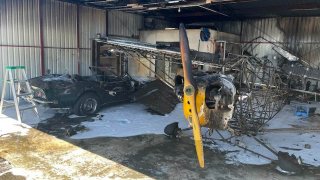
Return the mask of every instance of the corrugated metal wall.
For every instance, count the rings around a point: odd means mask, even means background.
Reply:
[[[78,72],[78,67],[77,63],[78,57],[77,52],[77,6],[73,4],[67,4],[62,2],[51,0],[47,0],[43,5],[44,11],[43,18],[44,44],[45,66],[46,70],[50,70],[51,73],[61,74],[62,73],[67,73],[74,74]]]
[[[92,38],[96,37],[97,33],[99,33],[103,36],[107,35],[106,34],[106,22],[107,24],[106,15],[106,11],[102,10],[99,10],[87,7],[80,7],[79,27],[79,31],[80,37],[79,36],[80,44],[80,74],[83,75],[89,75],[90,71],[88,67],[91,66],[92,54],[91,48],[92,44]]]
[[[320,17],[285,17],[281,18],[273,18],[259,19],[249,20],[243,21],[242,28],[242,34],[241,38],[243,44],[247,43],[258,37],[262,37],[281,46],[285,49],[291,53],[308,62],[313,66],[316,67],[320,65]],[[263,56],[267,56],[272,59],[280,56],[271,48],[274,46],[261,39],[257,42],[263,42],[256,47],[253,53],[261,57]],[[230,21],[228,22],[218,23],[221,31],[223,31],[237,34],[241,34],[241,21]]]
[[[0,0],[0,79],[2,79],[5,66],[10,65],[26,65],[28,77],[33,77],[41,75],[41,62],[40,15],[39,3],[41,3],[41,9],[43,13],[42,17],[43,41],[44,52],[45,70],[49,69],[51,73],[79,73],[85,75],[90,74],[88,68],[91,64],[91,38],[94,38],[97,33],[104,35],[106,34],[106,11],[80,6],[78,12],[77,5],[51,0]],[[79,28],[78,30],[77,21],[79,22]],[[79,31],[79,40],[77,35]]]
[[[45,50],[46,68],[50,70],[53,73],[65,73],[87,75],[91,74],[88,67],[91,66],[91,41],[96,35],[98,33],[105,35],[106,31],[106,11],[87,7],[79,6],[79,41],[78,43],[77,30],[77,6],[73,4],[68,4],[52,0],[45,4],[44,35],[45,39],[44,42]],[[77,51],[79,46],[79,52]]]
[[[242,34],[241,39],[244,44],[260,36],[268,40],[276,43],[283,47],[288,51],[302,59],[308,62],[315,67],[318,67],[320,64],[320,17],[285,17],[281,18],[271,18],[261,19],[247,20],[243,21],[242,28]],[[220,31],[222,31],[237,34],[241,34],[241,21],[228,21],[226,22],[215,22]],[[275,51],[271,50],[273,46],[271,44],[265,43],[267,41],[259,40],[264,43],[259,44],[253,53],[261,57],[264,56],[268,56],[269,58],[280,57]]]
[[[320,17],[287,17],[285,18],[274,18],[255,20],[251,20],[243,22],[242,40],[246,42],[251,40],[256,37],[262,36],[270,41],[280,43],[285,49],[302,59],[310,63],[314,66],[319,66],[320,64]],[[257,48],[256,53],[261,56],[268,55],[277,55],[270,47],[270,45],[262,44]]]
[[[214,22],[214,25],[218,31],[226,32],[229,33],[239,35],[241,34],[241,21],[223,21],[221,22]]]
[[[0,78],[4,77],[4,67],[10,65],[26,65],[28,76],[35,76],[40,75],[40,64],[39,31],[39,20],[38,11],[39,13],[38,4],[40,2],[33,0],[0,0],[0,69]]]
[[[39,76],[41,72],[40,67],[39,26],[39,15],[38,17],[39,9],[39,0],[0,0],[0,81],[0,92],[2,92],[2,86],[5,70],[5,66],[14,65],[22,65],[26,66],[26,70],[29,77]],[[6,93],[6,97],[10,97],[10,92],[8,87]]]
[[[138,38],[139,36],[139,30],[143,28],[144,20],[143,21],[143,16],[139,15],[133,14],[117,11],[109,11],[108,14],[108,34],[114,36],[130,37],[134,38]]]

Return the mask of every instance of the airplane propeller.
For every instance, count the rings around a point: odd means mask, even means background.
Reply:
[[[186,107],[189,112],[191,112],[191,117],[189,117],[192,123],[193,134],[195,143],[195,146],[199,163],[200,167],[204,168],[204,157],[202,140],[200,123],[196,107],[196,85],[193,78],[192,71],[192,63],[190,57],[190,53],[189,44],[186,31],[184,26],[181,22],[179,29],[180,49],[183,68],[184,74],[184,101],[186,101]]]

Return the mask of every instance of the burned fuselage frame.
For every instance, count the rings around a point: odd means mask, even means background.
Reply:
[[[250,56],[226,53],[223,61],[212,61],[212,56],[205,53],[195,51],[191,51],[190,55],[192,60],[192,64],[199,66],[205,66],[209,67],[210,71],[199,76],[195,72],[195,78],[199,80],[199,89],[201,89],[201,84],[205,87],[208,80],[205,76],[217,73],[223,76],[217,75],[210,80],[216,81],[219,85],[203,89],[204,97],[207,101],[206,108],[199,109],[199,112],[204,111],[211,111],[215,108],[223,107],[216,101],[220,98],[214,93],[221,88],[224,92],[224,94],[228,94],[227,98],[219,99],[227,104],[221,110],[227,112],[216,119],[226,118],[226,121],[209,125],[226,129],[226,124],[233,129],[240,133],[251,132],[256,132],[268,121],[283,107],[286,95],[286,88],[281,79],[276,67],[268,60]],[[148,59],[151,64],[155,58],[164,61],[169,61],[177,64],[181,64],[181,56],[178,49],[168,49],[151,44],[131,41],[108,38],[96,39],[95,41],[110,45],[114,49],[125,54],[138,62],[140,58]],[[181,77],[171,78],[171,82],[158,76],[158,78],[176,90],[178,96],[182,96],[182,82]],[[230,84],[235,84],[236,90],[232,88]],[[169,83],[176,82],[180,79],[179,84]],[[208,119],[213,117],[206,117],[203,119]],[[230,106],[233,101],[234,107]],[[234,99],[230,98],[234,95]],[[216,112],[211,114],[217,114]]]

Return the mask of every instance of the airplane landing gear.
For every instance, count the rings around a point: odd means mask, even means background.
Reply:
[[[179,122],[175,122],[170,124],[169,124],[165,127],[164,132],[165,134],[171,138],[178,138],[180,133],[181,133],[181,128],[179,128],[178,123]]]
[[[171,138],[179,138],[181,135],[183,131],[193,130],[192,129],[192,127],[190,127],[183,129],[179,128],[178,123],[179,122],[176,122],[169,124],[165,127],[164,131],[165,135],[166,135]]]

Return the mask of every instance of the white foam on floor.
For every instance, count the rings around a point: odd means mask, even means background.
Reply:
[[[105,136],[114,137],[124,137],[145,134],[163,134],[164,127],[170,123],[175,122],[179,122],[179,125],[183,128],[189,126],[183,115],[182,104],[177,105],[176,109],[171,113],[165,116],[153,115],[145,111],[145,106],[138,104],[128,104],[126,105],[118,106],[104,109],[99,113],[103,117],[96,118],[94,122],[85,122],[81,123],[88,128],[88,131],[81,132],[71,137],[75,139],[81,139]],[[268,133],[260,134],[255,137],[265,142],[277,151],[281,151],[288,152],[297,156],[300,156],[304,163],[320,166],[320,153],[316,152],[320,149],[320,133],[314,132],[307,133],[293,132],[280,133],[270,132]],[[206,146],[212,149],[224,152],[226,153],[227,163],[237,164],[241,163],[246,164],[254,164],[256,165],[267,164],[271,162],[270,160],[223,141],[215,140],[214,143],[206,143]],[[309,123],[307,119],[295,116],[295,108],[297,104],[292,104],[284,107],[266,126],[267,129],[280,128],[289,128],[293,125],[305,126]],[[276,161],[276,156],[249,136],[244,135],[230,139],[233,143],[238,142],[238,144],[246,148],[259,153]],[[221,138],[217,133],[213,133],[209,138],[217,139]],[[230,133],[226,131],[220,131],[226,139],[229,137]],[[305,148],[305,144],[311,145],[310,149]],[[207,130],[203,127],[203,136]],[[296,149],[298,150],[289,150],[286,148]],[[193,134],[187,133],[188,136]]]
[[[146,106],[139,104],[126,104],[113,107],[106,108],[100,111],[99,116],[95,117],[93,122],[81,122],[87,129],[87,131],[80,132],[70,138],[77,139],[82,139],[98,137],[125,137],[146,134],[164,134],[164,130],[165,126],[173,122],[179,122],[179,126],[184,128],[189,126],[183,115],[182,104],[178,104],[174,111],[165,116],[154,115],[146,111]],[[320,132],[267,132],[255,136],[277,151],[281,151],[288,152],[301,158],[304,163],[310,164],[316,166],[320,166]],[[226,162],[234,164],[266,164],[271,162],[271,161],[255,154],[223,141],[214,140],[214,143],[205,143],[205,145],[211,149],[221,151],[226,153]],[[284,128],[290,128],[293,126],[316,126],[320,127],[320,119],[318,115],[311,118],[303,118],[295,116],[295,108],[297,104],[293,104],[287,105],[266,125],[265,129]],[[35,126],[39,121],[30,110],[23,118],[23,122],[27,124],[20,124],[15,118],[15,113],[14,109],[8,109],[4,114],[0,115],[0,136],[2,137],[12,133],[23,135],[27,134],[30,126]],[[230,139],[233,143],[237,142],[241,146],[261,154],[275,160],[278,158],[251,137],[244,135]],[[39,109],[41,119],[49,118],[54,115],[54,111],[41,107]],[[215,139],[222,138],[215,132],[209,137]],[[229,137],[230,133],[226,131],[220,131],[225,138]],[[316,106],[319,111],[320,104],[314,104],[311,106]],[[191,131],[184,135],[192,137]],[[207,130],[203,127],[203,136]],[[76,116],[70,116],[70,118],[76,118]]]
[[[179,122],[179,126],[183,127],[183,128],[188,126],[187,122],[184,119],[182,112],[182,106],[183,105],[179,104],[174,111],[167,115],[163,116],[157,115],[153,115],[145,110],[147,108],[143,105],[139,104],[128,104],[124,105],[114,107],[107,108],[99,112],[99,116],[95,120],[94,122],[85,122],[81,123],[88,128],[88,131],[81,132],[71,137],[71,138],[76,139],[81,139],[97,137],[105,136],[114,137],[125,137],[138,135],[145,134],[163,134],[165,126],[173,122]]]
[[[38,106],[38,109],[37,107],[39,113],[40,119],[37,117],[35,113],[31,110],[27,110],[22,113],[21,114],[22,119],[22,123],[19,123],[16,116],[16,112],[14,108],[12,107],[3,109],[3,114],[0,114],[0,136],[3,137],[13,133],[19,135],[26,135],[31,127],[35,127],[41,120],[44,120],[53,117],[55,113],[52,109],[44,107],[45,106]]]

